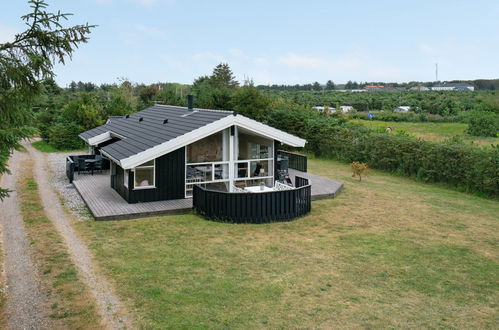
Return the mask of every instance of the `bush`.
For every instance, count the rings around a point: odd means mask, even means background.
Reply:
[[[491,112],[473,111],[468,118],[468,134],[476,136],[489,136],[494,137],[498,136],[499,128],[499,115],[495,113]]]
[[[426,141],[408,136],[396,136],[343,125],[331,126],[321,125],[316,121],[307,132],[307,149],[318,156],[334,158],[349,163],[353,161],[367,163],[369,167],[388,171],[407,176],[415,177],[426,182],[441,182],[461,189],[468,192],[476,192],[495,197],[499,196],[499,146],[483,149],[451,142],[447,143],[438,143]]]
[[[83,140],[78,137],[79,133],[83,131],[83,128],[74,123],[64,123],[60,122],[55,124],[49,128],[48,133],[48,143],[53,147],[61,150],[70,149],[74,149],[83,148],[84,144]]]

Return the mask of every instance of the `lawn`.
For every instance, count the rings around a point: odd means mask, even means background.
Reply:
[[[87,148],[75,149],[58,149],[50,145],[44,140],[40,140],[32,143],[32,146],[38,150],[42,152],[50,153],[59,152],[68,152],[75,151],[73,152],[87,151]]]
[[[389,122],[379,121],[357,120],[353,120],[351,121],[372,129],[386,129],[386,127],[390,126],[394,129],[394,133],[398,131],[403,130],[415,136],[426,140],[435,141],[442,141],[450,138],[454,136],[460,136],[465,142],[469,143],[473,142],[479,145],[489,145],[493,144],[495,145],[499,144],[499,138],[489,137],[478,137],[472,136],[466,133],[467,128],[467,124],[461,123],[443,123],[421,122]]]
[[[499,202],[375,171],[361,182],[352,178],[347,165],[327,160],[309,160],[309,170],[346,183],[345,188],[338,198],[313,202],[311,214],[292,222],[260,225],[237,225],[207,221],[194,214],[112,222],[78,222],[77,227],[96,255],[97,262],[110,279],[114,280],[119,294],[129,301],[143,328],[377,328],[495,328],[499,322]]]

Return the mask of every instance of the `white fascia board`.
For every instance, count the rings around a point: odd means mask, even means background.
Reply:
[[[156,158],[160,157],[177,149],[183,147],[215,133],[234,125],[242,127],[258,134],[294,147],[303,147],[307,141],[305,140],[262,123],[240,115],[230,115],[200,128],[146,150],[124,159],[119,162],[123,169],[130,169]]]
[[[235,125],[242,127],[259,134],[278,141],[293,147],[305,147],[306,140],[280,130],[252,119],[246,117],[238,114],[235,118]]]
[[[100,134],[88,139],[87,142],[89,145],[94,146],[111,139],[112,137],[110,132],[108,130],[107,132]]]
[[[200,128],[173,139],[124,159],[120,161],[122,169],[130,169],[135,167],[152,159],[160,157],[177,149],[192,143],[217,132],[234,125],[234,116],[230,115]]]

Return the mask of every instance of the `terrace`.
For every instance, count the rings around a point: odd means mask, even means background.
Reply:
[[[108,170],[102,173],[78,173],[77,169],[73,168],[73,172],[67,172],[68,177],[73,176],[73,184],[85,202],[93,216],[97,220],[119,220],[161,215],[185,213],[194,208],[201,214],[209,218],[239,222],[250,222],[257,223],[273,221],[287,221],[310,212],[311,200],[336,197],[343,187],[342,183],[323,177],[302,171],[306,169],[306,157],[296,154],[279,151],[280,156],[288,158],[289,167],[287,171],[290,180],[295,183],[293,189],[279,190],[267,190],[259,193],[260,186],[253,186],[256,192],[244,191],[228,192],[196,185],[193,189],[194,197],[180,199],[129,204],[110,185],[110,175]],[[76,164],[71,157],[71,161],[67,160],[67,167],[71,168],[71,163]],[[238,210],[239,213],[231,213],[231,210]],[[241,210],[248,211],[243,214]]]

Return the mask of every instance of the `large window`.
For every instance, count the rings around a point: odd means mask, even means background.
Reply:
[[[155,188],[155,159],[138,166],[134,170],[134,189],[140,189]]]
[[[191,197],[194,185],[198,184],[204,186],[209,185],[217,187],[217,189],[228,189],[229,175],[229,160],[228,162],[229,152],[228,148],[229,142],[228,130],[215,133],[191,144],[186,147],[186,174],[185,178],[186,188],[186,197]]]
[[[223,132],[218,132],[191,144],[187,146],[187,163],[196,163],[215,162],[223,160]]]
[[[241,132],[240,131],[238,139],[239,139],[238,151],[239,149],[238,160],[259,159],[265,159],[272,158],[272,149],[273,141],[262,137]]]

